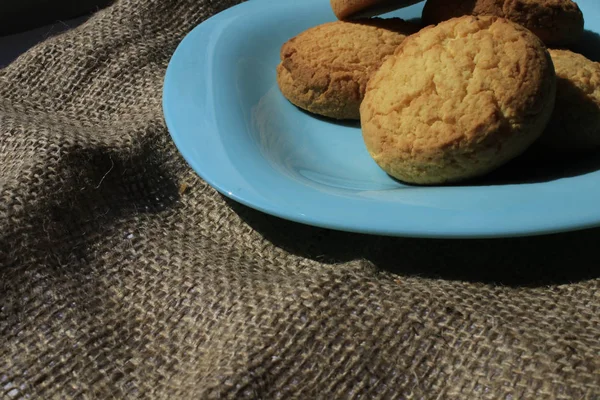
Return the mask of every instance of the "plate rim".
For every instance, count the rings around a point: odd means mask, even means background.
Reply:
[[[173,95],[174,85],[178,78],[174,71],[174,67],[181,62],[185,62],[183,51],[190,46],[206,47],[206,43],[197,43],[193,40],[198,34],[212,25],[242,12],[249,7],[256,9],[271,4],[282,4],[273,0],[251,0],[228,8],[210,17],[191,30],[180,42],[170,59],[164,76],[163,85],[162,101],[163,115],[170,135],[179,152],[194,172],[210,186],[223,195],[239,203],[264,213],[280,218],[316,227],[365,234],[408,237],[458,239],[519,237],[551,234],[592,228],[600,226],[600,206],[593,217],[581,218],[572,218],[570,223],[550,223],[546,222],[526,227],[482,230],[457,229],[442,225],[435,228],[427,227],[404,227],[400,226],[393,229],[374,226],[360,226],[333,220],[325,220],[307,215],[298,214],[277,206],[272,202],[267,204],[258,202],[241,193],[230,185],[225,184],[209,172],[198,160],[187,146],[188,138],[179,128],[170,111]],[[398,206],[408,210],[415,207],[403,204]],[[213,132],[217,137],[219,132]],[[314,4],[318,0],[312,0]]]

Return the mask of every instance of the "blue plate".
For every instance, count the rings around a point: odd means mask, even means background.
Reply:
[[[585,163],[566,171],[544,171],[531,167],[506,167],[498,176],[459,186],[435,187],[419,187],[404,185],[387,176],[368,155],[358,126],[338,124],[302,112],[283,98],[276,84],[276,72],[281,44],[309,27],[335,19],[327,0],[252,0],[229,9],[207,20],[193,30],[181,43],[172,57],[165,77],[163,103],[166,122],[176,146],[195,171],[222,194],[248,206],[279,217],[307,224],[340,230],[376,234],[423,237],[495,237],[540,234],[600,226],[600,165]],[[579,4],[586,18],[586,35],[582,49],[593,52],[588,57],[598,57],[600,38],[593,32],[600,32],[600,3],[596,0],[579,0]],[[419,18],[423,3],[389,14],[407,19]]]

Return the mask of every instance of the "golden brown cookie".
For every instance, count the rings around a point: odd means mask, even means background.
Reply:
[[[551,154],[562,154],[587,151],[596,149],[600,147],[600,63],[594,62],[579,54],[566,50],[550,50],[557,77],[557,85],[556,104],[549,125],[537,143],[540,149],[549,150]]]
[[[354,18],[360,18],[371,17],[393,11],[423,1],[421,0],[330,0],[331,8],[338,19],[343,20]]]
[[[359,107],[364,95],[366,85],[369,78],[387,56],[391,55],[408,34],[415,32],[418,28],[414,25],[399,19],[375,19],[352,22],[335,21],[311,28],[288,41],[281,48],[281,62],[277,68],[277,79],[280,90],[287,99],[297,106],[313,113],[337,119],[359,119]]]
[[[428,27],[407,38],[385,62],[369,81],[365,98],[361,106],[361,121],[364,141],[370,154],[382,169],[392,176],[405,182],[421,184],[438,184],[458,181],[486,174],[525,151],[542,133],[550,117],[554,104],[556,85],[554,69],[549,55],[540,39],[521,26],[501,18],[465,16]]]
[[[583,32],[584,24],[583,14],[576,3],[570,0],[428,0],[424,7],[422,19],[425,24],[435,24],[451,18],[466,15],[487,15],[505,18],[524,26],[536,34],[549,46],[565,46],[575,42],[580,38]]]

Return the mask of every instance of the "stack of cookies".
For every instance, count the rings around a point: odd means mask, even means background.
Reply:
[[[409,22],[397,18],[383,19],[376,15],[418,2],[414,0],[331,0],[331,6],[338,20],[311,28],[286,42],[281,49],[281,62],[277,68],[277,78],[280,90],[291,103],[312,113],[331,118],[360,120],[364,141],[371,156],[383,170],[396,179],[412,184],[441,184],[461,181],[487,174],[529,150],[532,154],[555,157],[592,151],[600,148],[600,64],[566,49],[579,41],[583,32],[584,18],[577,4],[570,0],[428,0],[423,11],[422,22]]]

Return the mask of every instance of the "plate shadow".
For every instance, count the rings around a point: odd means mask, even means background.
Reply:
[[[382,271],[405,276],[418,276],[426,278],[463,281],[519,287],[536,287],[571,283],[586,280],[600,278],[600,253],[595,249],[600,239],[600,228],[551,235],[500,239],[427,239],[388,237],[344,232],[314,227],[285,220],[260,212],[223,197],[229,206],[248,224],[273,244],[295,255],[321,262],[333,264],[359,260],[366,260]]]

